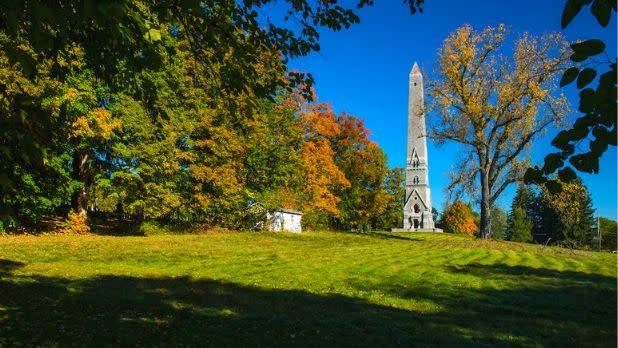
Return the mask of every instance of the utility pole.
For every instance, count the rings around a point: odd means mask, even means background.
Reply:
[[[600,219],[600,213],[597,212],[597,225],[598,243],[598,250],[601,250],[601,244],[602,246],[601,240],[601,236]]]

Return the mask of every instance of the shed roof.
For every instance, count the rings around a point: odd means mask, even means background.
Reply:
[[[280,208],[275,211],[280,212],[282,212],[292,214],[299,215],[303,215],[303,213],[299,211],[294,210],[285,208]]]

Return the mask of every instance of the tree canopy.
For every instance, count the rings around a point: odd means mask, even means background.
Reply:
[[[378,222],[377,216],[392,199],[384,197],[387,171],[384,152],[367,139],[368,132],[357,117],[333,114],[324,104],[313,103],[312,75],[287,69],[288,59],[320,50],[318,28],[340,30],[360,22],[353,5],[342,5],[335,1],[284,1],[286,18],[273,19],[265,9],[272,1],[185,0],[138,1],[118,0],[103,2],[67,0],[39,1],[17,0],[0,5],[0,228],[12,228],[35,224],[48,214],[103,212],[139,221],[155,219],[176,223],[206,223],[248,229],[247,205],[258,203],[268,208],[277,206],[303,208],[331,224],[345,210],[345,226]],[[412,14],[421,9],[422,0],[408,1]],[[372,5],[372,1],[358,0],[356,8]],[[365,212],[359,215],[349,214],[351,207]]]
[[[462,144],[465,155],[452,178],[451,187],[469,188],[477,186],[481,208],[480,235],[487,239],[491,234],[491,208],[496,200],[510,184],[522,180],[527,165],[524,155],[533,140],[542,134],[549,125],[563,120],[568,110],[566,98],[555,93],[555,85],[563,70],[570,51],[559,34],[551,33],[538,38],[526,33],[516,40],[511,58],[503,55],[503,47],[508,30],[503,24],[478,31],[467,25],[458,29],[445,40],[438,53],[438,77],[430,82],[428,90],[437,117],[429,134],[439,143],[450,141]],[[472,183],[478,179],[478,186]]]

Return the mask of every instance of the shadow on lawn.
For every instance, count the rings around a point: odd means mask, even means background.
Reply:
[[[582,274],[576,284],[559,274],[552,274],[565,281],[545,286],[529,282],[508,290],[467,289],[460,291],[382,283],[375,288],[408,299],[432,301],[442,307],[439,312],[423,313],[401,310],[369,303],[363,300],[339,295],[316,295],[305,291],[275,290],[210,280],[196,280],[188,278],[141,278],[118,276],[104,276],[78,281],[54,277],[14,275],[0,282],[0,345],[80,345],[87,344],[132,346],[136,345],[211,346],[285,346],[296,345],[313,346],[336,345],[366,346],[419,345],[492,346],[513,345],[506,339],[519,338],[519,344],[561,345],[565,342],[575,345],[615,345],[615,288],[608,282],[614,278],[592,276],[586,283]],[[510,270],[482,266],[483,276],[499,275]],[[589,283],[602,282],[600,290]],[[478,272],[472,268],[458,272]],[[601,296],[609,301],[602,306]]]
[[[517,338],[517,345],[582,346],[593,346],[616,347],[617,278],[571,271],[565,272],[521,266],[469,264],[470,265],[446,267],[446,275],[457,274],[457,278],[445,286],[419,281],[412,284],[393,281],[370,284],[350,283],[357,289],[367,291],[380,291],[391,296],[411,300],[426,300],[440,307],[441,311],[421,317],[431,321],[434,332],[445,332],[464,331],[479,344],[483,342],[492,346],[508,344],[495,338],[504,337]],[[436,273],[444,273],[444,269],[436,269]],[[495,287],[488,281],[497,281]]]
[[[23,267],[25,264],[21,262],[4,259],[0,259],[0,279],[4,276],[8,275],[13,271],[18,268]]]

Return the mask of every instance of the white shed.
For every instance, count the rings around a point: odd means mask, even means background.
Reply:
[[[303,213],[301,212],[289,209],[285,209],[281,208],[269,214],[268,225],[268,231],[278,232],[282,231],[291,232],[302,232],[301,220]]]

